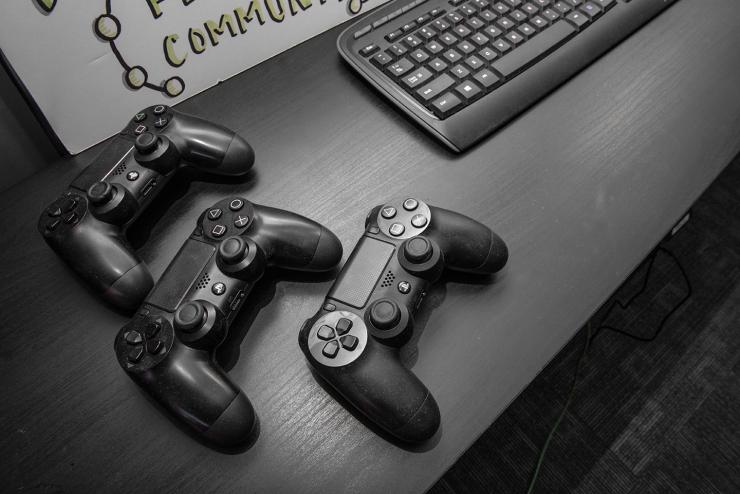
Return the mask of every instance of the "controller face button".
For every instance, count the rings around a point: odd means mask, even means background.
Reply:
[[[419,203],[416,199],[410,198],[404,201],[403,205],[404,209],[408,211],[412,211],[416,209],[418,207]]]
[[[57,220],[54,220],[46,226],[46,231],[51,232],[55,230],[61,222],[61,220],[59,219],[55,219]]]
[[[433,253],[433,248],[430,242],[425,237],[415,237],[405,242],[403,250],[405,258],[414,263],[423,263],[430,259]]]
[[[71,212],[63,218],[64,222],[68,224],[72,224],[76,223],[79,219],[79,217],[76,212]]]
[[[428,221],[427,219],[424,215],[420,214],[417,214],[412,217],[411,222],[412,225],[417,228],[422,228],[426,225]]]
[[[158,105],[154,107],[153,112],[156,115],[161,115],[165,113],[167,109],[168,108],[164,105]]]
[[[399,292],[403,294],[408,294],[411,290],[411,284],[407,281],[402,281],[398,283],[397,287]]]
[[[108,182],[100,181],[92,185],[87,191],[87,195],[90,202],[96,205],[101,205],[110,201],[113,197],[114,193],[114,189]]]
[[[234,222],[234,225],[238,228],[243,228],[248,225],[249,221],[249,217],[245,216],[237,215],[237,217]]]
[[[328,358],[335,358],[339,350],[339,343],[335,340],[327,343],[324,347],[322,351],[323,355]]]
[[[156,150],[157,146],[158,140],[157,136],[150,132],[143,132],[136,138],[135,143],[135,147],[140,153],[145,154],[151,153],[152,151]]]
[[[143,343],[143,338],[140,332],[133,330],[126,333],[124,337],[127,343],[131,345],[137,345]]]
[[[336,330],[339,336],[346,334],[352,327],[352,321],[346,318],[340,318],[336,324]]]
[[[133,117],[134,122],[138,123],[143,121],[147,118],[147,114],[144,112],[139,112]]]
[[[174,322],[177,328],[186,333],[191,333],[199,329],[202,325],[206,315],[204,309],[201,304],[194,302],[188,302],[180,307],[175,313]]]
[[[132,182],[137,180],[139,177],[139,173],[136,171],[129,171],[126,176],[127,180],[132,181]]]
[[[169,122],[169,120],[165,117],[160,117],[156,120],[155,120],[154,124],[156,128],[162,128],[166,126]]]
[[[62,204],[61,208],[63,212],[68,212],[74,210],[75,208],[78,204],[78,200],[74,197],[69,197],[65,199],[65,200]]]
[[[138,362],[143,358],[144,354],[144,350],[142,346],[138,346],[132,349],[131,349],[127,356],[127,360],[131,363],[134,364]]]
[[[146,344],[146,351],[151,354],[157,354],[163,347],[163,343],[161,340],[157,339],[151,339],[153,340],[148,340]]]
[[[213,209],[209,210],[208,214],[208,218],[211,220],[218,220],[222,215],[222,210],[218,208]]]
[[[47,215],[50,217],[57,217],[61,216],[62,212],[61,208],[55,205],[54,205],[47,207]]]
[[[220,296],[224,294],[226,290],[226,287],[224,283],[220,282],[216,283],[212,286],[212,293],[218,296]]]
[[[211,231],[211,235],[216,238],[220,238],[221,237],[226,233],[227,229],[224,225],[217,224],[219,225],[215,225]]]
[[[370,322],[377,328],[381,330],[386,330],[391,329],[397,325],[401,318],[401,314],[400,309],[396,303],[387,299],[382,299],[375,302],[370,309]]]
[[[328,340],[332,340],[335,336],[334,330],[329,326],[325,325],[322,325],[319,329],[317,333],[317,335],[320,339],[328,341]]]
[[[401,236],[405,232],[405,228],[403,224],[399,223],[393,223],[390,228],[389,231],[392,236]]]
[[[233,236],[221,242],[218,252],[221,259],[227,264],[236,264],[244,258],[248,249],[248,246],[244,239],[238,236]]]
[[[232,211],[238,211],[242,209],[244,205],[244,201],[240,199],[235,199],[230,202],[229,207]]]
[[[148,129],[148,127],[147,126],[142,124],[142,125],[137,126],[134,130],[135,135],[139,135],[147,131]]]
[[[343,348],[347,350],[352,351],[357,347],[359,341],[358,338],[352,335],[347,335],[340,338],[341,343]]]
[[[391,206],[382,209],[381,214],[383,218],[387,219],[391,219],[396,216],[397,212],[396,208]]]

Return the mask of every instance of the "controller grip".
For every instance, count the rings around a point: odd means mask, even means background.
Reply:
[[[425,231],[425,235],[437,242],[443,251],[446,265],[448,269],[476,274],[492,274],[503,268],[508,259],[508,248],[502,239],[488,227],[468,217],[458,213],[437,207],[430,206],[432,221],[430,228]]]
[[[252,238],[263,250],[270,265],[286,269],[317,272],[328,271],[336,267],[341,260],[343,251],[341,243],[337,237],[329,230],[318,223],[303,216],[294,213],[260,205],[254,205],[255,213],[255,225]]]
[[[99,221],[88,212],[78,225],[66,235],[47,239],[51,245],[66,262],[108,302],[118,307],[128,310],[135,310],[153,287],[153,279],[147,267],[130,248],[120,228],[110,224]]]
[[[212,362],[207,352],[194,349],[175,341],[168,357],[154,368],[138,373],[133,374],[134,380],[162,405],[208,442],[223,448],[236,448],[248,444],[256,424],[256,415],[250,402],[244,393],[231,382],[223,371]]]
[[[184,162],[194,167],[216,174],[228,176],[241,176],[248,172],[254,163],[255,157],[254,151],[246,140],[227,128],[193,116],[177,113],[170,127],[165,132],[178,149]]]
[[[432,437],[440,427],[440,412],[436,401],[422,382],[410,371],[402,365],[396,348],[380,344],[369,338],[363,354],[355,361],[344,367],[332,368],[316,363],[314,366],[319,374],[358,410],[391,435],[407,443],[420,443]],[[301,337],[304,352],[310,361],[314,362],[306,348],[307,333]]]

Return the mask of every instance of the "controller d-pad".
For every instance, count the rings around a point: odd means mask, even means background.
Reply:
[[[131,345],[140,345],[143,341],[143,336],[139,331],[133,330],[126,333],[124,337],[127,343]]]
[[[142,346],[138,346],[133,348],[128,352],[127,359],[131,364],[137,363],[143,358],[144,354],[144,350]]]
[[[322,351],[323,355],[328,358],[332,358],[332,359],[336,357],[339,351],[339,345],[336,340],[332,340],[325,344]]]
[[[335,334],[334,330],[330,327],[326,325],[322,325],[319,329],[317,333],[318,337],[323,340],[330,340],[334,338],[335,338]]]
[[[340,318],[336,325],[336,330],[338,335],[344,335],[351,329],[352,325],[352,321],[346,318]]]
[[[146,344],[146,351],[151,354],[156,354],[162,349],[164,345],[162,341],[158,339],[151,339],[153,340],[148,340]]]
[[[46,225],[46,230],[50,232],[54,231],[59,225],[61,222],[60,218],[55,220]]]
[[[357,346],[359,341],[358,338],[352,335],[346,335],[340,338],[340,340],[343,348],[350,351],[354,350]]]
[[[157,335],[161,329],[162,325],[161,321],[157,320],[152,320],[147,322],[144,328],[144,331],[147,338],[151,338]]]
[[[47,208],[47,215],[50,217],[57,217],[61,216],[62,212],[61,208],[56,205],[52,205]]]

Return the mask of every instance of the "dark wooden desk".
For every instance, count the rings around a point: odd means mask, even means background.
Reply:
[[[267,305],[241,316],[221,357],[234,381],[246,389],[262,421],[257,444],[241,455],[225,455],[206,448],[182,432],[144,397],[117,365],[112,350],[113,336],[127,318],[100,304],[45,245],[35,226],[38,214],[91,158],[93,151],[58,164],[1,196],[0,372],[3,398],[0,403],[0,476],[7,491],[56,492],[252,492],[412,492],[427,489],[484,430],[613,291],[740,149],[740,4],[735,0],[684,0],[493,137],[464,156],[452,155],[396,112],[345,67],[333,50],[338,28],[182,104],[179,109],[221,122],[248,137],[258,152],[255,179],[244,185],[178,181],[133,231],[134,243],[158,277],[193,227],[197,213],[219,198],[241,192],[254,201],[300,212],[329,226],[350,250],[360,234],[367,210],[387,197],[413,195],[469,215],[493,227],[507,240],[512,254],[508,267],[491,286],[447,282],[430,295],[417,348],[406,352],[407,361],[436,396],[443,416],[442,432],[424,451],[409,451],[381,439],[336,402],[315,382],[296,343],[299,326],[319,305],[331,282],[302,283],[295,279],[263,284],[252,305]]]

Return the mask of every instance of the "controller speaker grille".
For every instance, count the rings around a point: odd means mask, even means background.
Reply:
[[[122,175],[126,170],[127,168],[127,163],[123,162],[116,168],[114,170],[112,174],[114,176]]]
[[[381,287],[385,288],[391,286],[393,283],[396,277],[394,273],[390,270],[388,270],[381,284]]]
[[[211,280],[211,279],[208,273],[205,273],[199,280],[196,287],[198,290],[206,288],[209,284]]]

